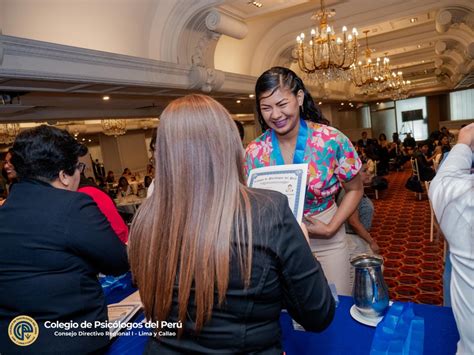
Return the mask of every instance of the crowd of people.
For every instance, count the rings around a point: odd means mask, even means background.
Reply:
[[[103,330],[100,323],[107,320],[104,295],[97,277],[98,273],[119,275],[131,270],[142,301],[146,319],[152,321],[183,322],[176,336],[150,338],[144,353],[282,353],[278,316],[283,308],[308,331],[322,331],[332,322],[336,306],[329,284],[334,284],[338,294],[351,295],[350,255],[355,251],[378,253],[378,245],[369,232],[374,207],[364,193],[364,184],[370,177],[370,162],[378,161],[377,174],[384,174],[391,167],[401,166],[418,152],[409,138],[402,143],[395,133],[390,144],[382,133],[376,142],[365,133],[355,145],[342,133],[329,125],[300,78],[288,68],[275,67],[263,72],[255,86],[256,111],[263,133],[243,149],[238,128],[225,108],[211,97],[191,94],[171,102],[163,111],[153,144],[155,166],[149,169],[150,178],[143,182],[153,190],[135,215],[130,232],[118,217],[112,199],[82,175],[85,166],[81,159],[88,151],[66,131],[44,125],[23,131],[16,138],[5,165],[9,194],[0,211],[0,351],[7,353],[19,350],[8,338],[8,324],[18,315],[27,314],[39,324],[39,339],[27,349],[33,353],[52,351],[67,353],[103,353],[108,346],[108,336],[58,337],[44,324],[49,321],[93,322],[88,332]],[[474,147],[474,124],[461,131],[459,141],[432,185],[431,196],[435,203],[435,211],[452,248],[453,270],[453,307],[461,337],[458,352],[474,352],[473,332],[470,322],[473,318],[473,257],[472,218],[473,214],[471,160]],[[303,223],[298,223],[289,207],[287,197],[277,192],[246,187],[246,179],[251,170],[262,166],[307,163],[309,168]],[[133,176],[128,168],[118,179],[118,193],[128,195]],[[99,169],[106,184],[115,184],[114,173]],[[439,136],[439,154],[446,155],[450,135],[447,141]],[[449,179],[460,182],[454,191]]]

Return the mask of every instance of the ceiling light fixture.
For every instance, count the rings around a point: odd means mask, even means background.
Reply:
[[[5,124],[0,124],[0,144],[9,144],[13,143],[16,137],[19,132],[20,127],[18,123],[7,123]]]
[[[122,135],[126,133],[126,120],[124,119],[105,119],[100,122],[102,123],[101,124],[103,129],[103,133],[110,136],[114,136],[116,137],[120,135]]]
[[[388,57],[381,58],[377,58],[375,62],[372,61],[371,54],[371,50],[368,43],[368,34],[369,30],[364,30],[366,44],[365,55],[365,64],[361,60],[356,64],[352,64],[350,72],[351,74],[351,79],[355,86],[361,89],[364,94],[369,95],[383,90],[387,80],[390,78],[391,74]]]
[[[241,103],[241,100],[236,100],[236,103],[239,104]]]
[[[347,80],[348,76],[347,72],[357,59],[357,53],[358,46],[357,37],[358,33],[356,28],[352,28],[352,34],[348,34],[347,26],[342,26],[342,37],[336,37],[334,27],[329,25],[328,19],[335,15],[335,10],[331,9],[328,10],[324,8],[324,1],[321,0],[321,9],[314,13],[311,19],[319,22],[316,27],[310,31],[310,39],[306,44],[304,32],[297,36],[297,57],[298,65],[301,71],[307,75],[304,79],[308,80],[313,84],[324,82],[330,80]]]
[[[408,98],[409,94],[409,91],[411,87],[411,80],[404,80],[402,71],[398,71],[397,73],[393,72],[391,78],[389,82],[388,93],[389,91],[390,97],[394,100],[400,100]]]
[[[264,5],[263,4],[257,1],[248,1],[248,5],[250,5],[250,4],[258,8],[260,8]]]
[[[107,101],[111,98],[108,96],[104,96],[101,98],[105,101]]]
[[[256,96],[253,94],[249,94],[249,98],[253,98]]]
[[[412,18],[411,17],[410,22],[413,23],[417,22],[418,19],[416,18]]]

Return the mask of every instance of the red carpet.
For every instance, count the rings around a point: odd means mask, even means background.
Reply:
[[[379,192],[379,200],[373,199],[375,211],[371,235],[375,238],[381,249],[381,254],[384,258],[384,277],[390,291],[390,299],[395,300],[437,305],[442,305],[443,300],[442,283],[442,277],[444,265],[443,257],[444,241],[442,237],[437,238],[435,226],[434,241],[430,243],[430,210],[429,203],[426,193],[422,194],[422,201],[418,200],[414,193],[404,187],[406,181],[411,174],[410,168],[400,172],[392,172],[386,177],[389,181],[389,189]]]

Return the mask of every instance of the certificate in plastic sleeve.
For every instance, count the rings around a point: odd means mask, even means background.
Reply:
[[[307,178],[308,164],[293,164],[289,165],[281,165],[258,168],[251,170],[247,183],[249,187],[273,190],[282,193],[287,196],[290,208],[298,222],[302,223]]]

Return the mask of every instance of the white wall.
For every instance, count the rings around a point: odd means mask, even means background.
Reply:
[[[0,26],[4,35],[8,35],[85,48],[143,57],[148,56],[148,33],[151,20],[153,4],[157,0],[3,0],[3,11],[0,11]]]
[[[451,120],[459,120],[474,119],[474,89],[469,89],[450,93],[450,114]]]
[[[403,140],[406,135],[406,133],[410,132],[415,140],[424,140],[428,138],[428,127],[426,121],[427,116],[427,112],[426,97],[418,97],[409,99],[396,101],[396,115],[398,130],[400,134],[400,139]],[[415,110],[417,109],[423,109],[423,114],[424,120],[420,120],[407,122],[402,122],[402,112],[405,111]]]

